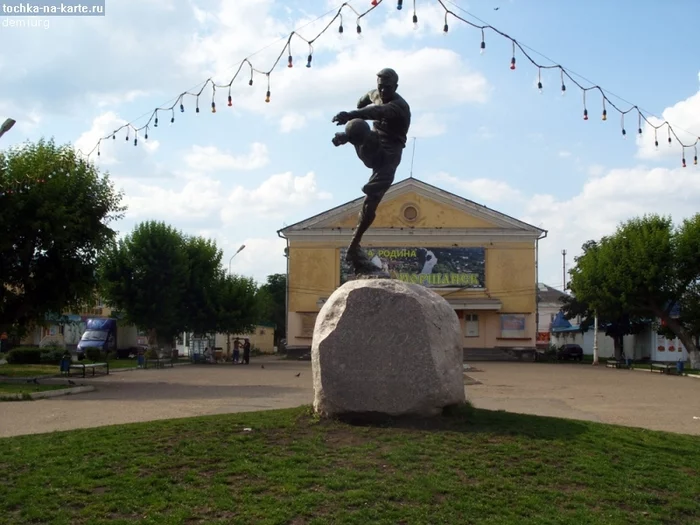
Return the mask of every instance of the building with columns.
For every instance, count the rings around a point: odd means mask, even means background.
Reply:
[[[442,296],[451,304],[461,323],[465,358],[496,356],[536,347],[538,321],[537,302],[537,268],[538,242],[546,236],[546,231],[474,202],[410,177],[391,186],[378,209],[376,219],[363,238],[363,247],[375,263],[389,272],[393,278],[429,287]],[[363,202],[362,197],[282,229],[277,233],[287,240],[287,348],[290,353],[307,353],[310,348],[316,316],[325,301],[335,289],[352,277],[344,257]]]

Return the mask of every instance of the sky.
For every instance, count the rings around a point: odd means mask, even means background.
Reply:
[[[163,220],[188,233],[213,238],[223,250],[225,267],[241,244],[247,246],[231,262],[232,271],[263,282],[268,274],[286,272],[285,243],[276,233],[279,229],[361,196],[360,189],[370,174],[349,147],[335,148],[330,141],[337,128],[330,120],[339,111],[353,109],[359,97],[374,86],[378,69],[392,66],[400,76],[399,89],[414,113],[409,144],[395,181],[412,176],[547,230],[548,237],[540,243],[539,281],[562,288],[562,250],[566,250],[568,269],[585,241],[612,233],[621,221],[647,213],[671,214],[676,223],[696,212],[700,196],[700,167],[692,165],[693,149],[686,152],[688,168],[681,168],[681,146],[668,146],[666,131],[661,131],[657,150],[650,127],[638,138],[636,113],[626,117],[627,139],[622,136],[620,115],[608,106],[608,121],[601,120],[602,100],[594,91],[586,97],[590,120],[583,121],[582,93],[570,83],[562,97],[559,72],[542,70],[543,93],[537,89],[538,70],[518,52],[515,71],[510,69],[511,42],[487,30],[485,53],[480,54],[481,32],[449,17],[449,34],[443,35],[444,11],[436,0],[417,0],[418,28],[413,29],[411,0],[399,11],[394,0],[385,0],[362,21],[362,39],[357,38],[354,15],[344,8],[344,35],[340,39],[336,22],[315,42],[312,68],[305,68],[308,46],[299,39],[292,39],[293,68],[287,68],[286,38],[293,29],[309,40],[317,35],[342,4],[323,0],[288,1],[258,0],[106,0],[106,16],[33,18],[34,27],[17,27],[22,18],[0,16],[0,48],[12,51],[0,55],[0,118],[13,117],[18,124],[2,138],[2,148],[45,137],[88,151],[126,121],[144,126],[155,107],[169,107],[182,91],[198,91],[207,79],[227,85],[246,56],[257,70],[268,71],[281,51],[281,63],[270,74],[271,102],[265,103],[266,77],[257,73],[251,88],[246,65],[232,86],[233,107],[227,107],[228,88],[216,90],[217,112],[211,113],[212,90],[209,85],[199,98],[201,113],[195,113],[195,97],[184,98],[185,113],[159,112],[159,127],[150,127],[147,142],[141,133],[136,148],[123,131],[101,145],[99,158],[91,156],[123,192],[128,214],[115,226],[123,235],[143,220]],[[540,65],[563,64],[583,86],[600,85],[614,103],[625,109],[633,105],[670,122],[681,138],[691,143],[700,133],[700,64],[696,57],[700,34],[695,30],[700,4],[694,0],[668,2],[516,0],[456,0],[444,4],[464,18],[479,24],[478,18],[520,41]],[[360,13],[370,7],[370,0],[348,2]]]

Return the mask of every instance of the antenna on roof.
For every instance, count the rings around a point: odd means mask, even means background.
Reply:
[[[413,171],[415,155],[416,141],[416,137],[413,137],[413,141],[412,156],[411,162],[410,173],[409,178],[413,178]]]

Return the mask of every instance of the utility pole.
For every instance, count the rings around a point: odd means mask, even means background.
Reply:
[[[566,291],[567,287],[566,280],[566,256],[567,252],[564,248],[564,250],[562,250],[563,262],[562,272],[563,280],[562,291]]]
[[[593,346],[593,365],[599,365],[598,354],[598,320],[597,309],[594,313],[594,323]]]

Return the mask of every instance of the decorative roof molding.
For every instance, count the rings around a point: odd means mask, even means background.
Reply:
[[[392,185],[386,193],[384,199],[389,200],[394,199],[408,193],[414,192],[429,199],[451,206],[465,213],[488,222],[497,227],[493,230],[508,230],[510,234],[517,232],[528,232],[528,237],[539,238],[547,231],[497,211],[441,189],[414,178],[409,178]],[[359,213],[363,202],[362,197],[337,207],[281,229],[277,232],[285,237],[290,238],[296,233],[327,229],[337,231],[341,229],[331,226],[344,216]],[[383,229],[390,230],[395,235],[401,229]],[[415,232],[421,229],[404,228]],[[370,228],[366,235],[374,230]],[[466,229],[461,229],[463,236]],[[458,231],[443,229],[442,231]]]

